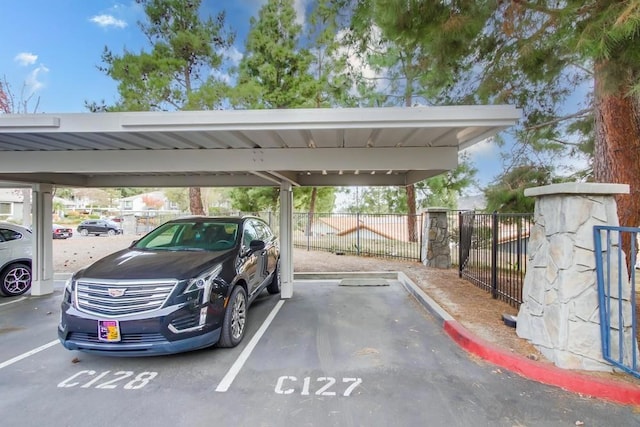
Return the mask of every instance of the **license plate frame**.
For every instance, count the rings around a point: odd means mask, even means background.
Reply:
[[[121,342],[121,336],[119,324],[119,320],[98,320],[98,339],[103,342]]]

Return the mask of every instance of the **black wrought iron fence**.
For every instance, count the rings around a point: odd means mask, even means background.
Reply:
[[[502,300],[516,307],[522,303],[522,290],[527,262],[527,247],[533,218],[533,214],[488,214],[471,211],[457,212],[457,224],[453,229],[452,236],[457,236],[457,241],[452,240],[452,254],[456,255],[459,272],[459,276],[468,280],[477,286],[491,293],[494,298]],[[450,222],[454,222],[450,214]]]
[[[293,213],[293,241],[294,247],[320,251],[326,251],[343,254],[384,258],[394,258],[420,261],[421,252],[423,220],[422,215],[345,213],[341,214],[325,213]]]

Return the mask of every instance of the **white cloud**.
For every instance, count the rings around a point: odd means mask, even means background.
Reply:
[[[230,75],[227,73],[223,72],[219,70],[212,70],[211,75],[218,80],[228,84],[230,84],[232,80]]]
[[[103,14],[101,15],[97,15],[90,18],[90,21],[104,28],[109,27],[126,28],[127,24],[124,20],[118,19],[111,15]]]
[[[377,91],[384,92],[383,86],[387,83],[381,78],[384,74],[384,70],[376,71],[360,56],[346,47],[340,47],[337,56],[345,56],[350,67],[375,86]],[[371,38],[376,44],[381,35],[380,29],[376,26],[372,26],[371,31]],[[341,30],[336,35],[336,40],[340,42],[349,35],[349,30]],[[355,94],[355,87],[351,89]]]
[[[29,96],[35,92],[43,88],[45,85],[42,79],[43,74],[49,73],[49,69],[45,65],[40,65],[35,69],[26,77],[25,81],[25,85],[28,89],[29,93]]]
[[[498,152],[497,148],[498,148],[494,142],[493,138],[489,138],[481,141],[477,143],[472,145],[464,150],[465,153],[473,157],[481,157],[489,155],[494,155]]]
[[[32,53],[28,52],[22,52],[20,53],[14,57],[14,61],[18,62],[20,65],[25,66],[32,65],[37,61],[38,57],[38,56]]]
[[[231,46],[231,48],[224,52],[234,66],[237,66],[243,58],[244,54],[238,50],[235,46]]]
[[[304,27],[306,19],[306,5],[307,1],[305,0],[294,0],[293,5],[294,8],[296,12],[296,23],[303,26]]]

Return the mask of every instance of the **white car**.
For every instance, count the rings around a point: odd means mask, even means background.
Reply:
[[[0,295],[5,296],[14,296],[23,294],[30,289],[32,277],[31,273],[32,257],[32,232],[26,228],[16,225],[10,223],[0,222]]]

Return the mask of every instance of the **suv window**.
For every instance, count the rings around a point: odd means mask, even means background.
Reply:
[[[250,221],[247,221],[244,226],[243,240],[242,242],[244,246],[248,248],[250,245],[250,241],[258,239],[258,235],[253,225]]]
[[[262,221],[254,220],[252,222],[257,232],[257,238],[266,242],[267,242],[272,238],[272,234],[270,230],[267,225],[263,222]]]
[[[6,241],[17,240],[22,238],[22,233],[12,230],[1,228],[0,229],[0,241]]]

